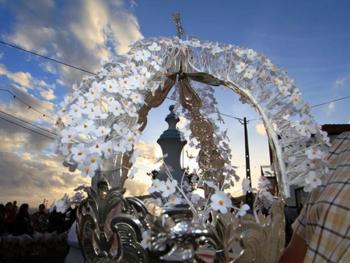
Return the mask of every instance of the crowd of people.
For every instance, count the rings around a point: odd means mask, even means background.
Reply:
[[[19,208],[16,201],[6,203],[6,205],[0,204],[0,235],[21,235],[26,234],[32,236],[35,232],[42,233],[53,233],[51,232],[61,233],[68,231],[75,219],[75,209],[70,209],[64,214],[58,212],[54,208],[50,213],[46,208],[45,204],[40,204],[37,211],[31,215],[29,212],[29,205],[26,203],[21,204]]]

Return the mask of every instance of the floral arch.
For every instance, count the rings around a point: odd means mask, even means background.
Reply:
[[[264,217],[253,208],[253,221],[250,216],[240,220],[247,205],[240,208],[229,206],[212,209],[214,201],[232,203],[223,191],[237,176],[230,163],[231,153],[226,140],[226,135],[217,124],[220,119],[213,94],[213,86],[223,86],[237,93],[242,101],[254,107],[263,120],[274,155],[274,167],[282,194],[289,198],[289,185],[298,185],[309,191],[321,183],[321,179],[328,171],[325,154],[328,150],[328,138],[311,117],[309,106],[301,100],[301,93],[283,71],[277,68],[264,56],[252,50],[229,45],[200,41],[195,39],[185,40],[176,38],[165,38],[143,39],[133,44],[129,52],[104,63],[96,76],[85,78],[64,101],[57,124],[60,129],[59,150],[65,157],[64,164],[73,170],[77,168],[84,174],[92,177],[92,187],[87,189],[88,198],[80,203],[77,214],[78,234],[83,253],[88,262],[148,262],[148,258],[156,257],[166,261],[192,260],[201,247],[208,245],[216,251],[217,262],[232,262],[232,250],[239,262],[249,262],[254,258],[259,258],[263,262],[275,262],[284,246],[284,226],[283,205],[278,198],[269,208],[273,217]],[[212,188],[210,199],[204,200],[203,208],[194,207],[183,192],[188,206],[163,206],[163,214],[151,216],[143,202],[136,198],[123,198],[124,182],[133,172],[132,164],[135,159],[132,147],[146,126],[148,112],[165,100],[174,85],[176,90],[175,97],[190,122],[191,137],[196,139],[199,150],[198,162],[205,187]],[[230,207],[238,212],[228,214]],[[169,188],[177,187],[170,183]],[[245,249],[239,248],[243,243]]]
[[[308,191],[320,183],[319,179],[327,173],[327,165],[324,158],[328,143],[326,134],[322,132],[311,116],[309,107],[301,98],[301,94],[287,74],[278,68],[266,57],[252,50],[229,45],[200,41],[195,39],[183,40],[176,38],[166,38],[144,39],[133,44],[129,52],[104,63],[96,76],[84,79],[69,98],[65,100],[59,124],[62,129],[59,149],[66,158],[66,164],[77,167],[84,174],[93,176],[97,170],[109,171],[120,176],[123,184],[132,165],[130,152],[139,134],[146,127],[148,111],[153,107],[157,107],[163,102],[173,85],[177,85],[180,91],[179,99],[183,107],[190,111],[190,116],[195,123],[190,128],[201,143],[202,151],[201,161],[203,170],[219,169],[223,173],[235,175],[232,169],[225,167],[226,159],[219,155],[221,150],[207,152],[209,148],[217,148],[212,135],[207,138],[207,129],[214,133],[213,120],[203,118],[200,109],[203,103],[191,87],[191,82],[196,82],[203,86],[225,86],[240,95],[242,101],[252,105],[260,115],[265,125],[270,143],[273,149],[275,169],[280,187],[284,196],[289,197],[289,185],[303,186]],[[119,181],[110,184],[116,186]]]

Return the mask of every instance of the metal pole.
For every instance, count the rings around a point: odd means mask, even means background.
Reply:
[[[251,180],[250,161],[249,149],[248,136],[247,121],[246,117],[244,117],[243,122],[244,128],[245,146],[245,152],[246,170],[246,178],[249,179],[250,184],[250,188],[252,187]],[[246,202],[252,209],[253,203],[253,195],[251,191],[246,193]]]

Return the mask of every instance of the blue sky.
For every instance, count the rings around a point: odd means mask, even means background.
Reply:
[[[136,1],[53,1],[49,0],[31,1],[0,1],[0,38],[28,49],[92,71],[98,70],[100,59],[126,50],[128,43],[141,37],[175,36],[175,27],[170,17],[173,12],[180,12],[184,28],[188,36],[193,36],[200,39],[233,44],[244,47],[248,47],[266,55],[279,67],[285,69],[301,91],[304,99],[312,105],[324,102],[336,98],[350,95],[350,30],[350,2],[325,0],[303,1],[188,1],[181,0],[171,1],[158,0]],[[0,185],[20,192],[24,189],[21,180],[33,185],[37,189],[47,189],[51,199],[56,197],[69,187],[73,188],[75,184],[87,181],[76,175],[71,175],[59,166],[59,158],[54,155],[51,144],[45,139],[0,120],[0,134],[6,143],[2,144],[0,151],[3,166],[13,166],[10,171],[14,176],[11,180],[4,171],[0,176]],[[70,90],[72,84],[79,81],[83,74],[73,69],[68,69],[25,53],[0,45],[0,89],[11,89],[42,112],[54,117],[57,105]],[[253,162],[257,174],[259,166],[268,162],[266,138],[257,131],[258,117],[253,110],[239,103],[236,96],[225,90],[219,90],[217,94],[220,110],[225,113],[254,120],[250,124],[250,140]],[[350,123],[349,99],[313,109],[313,113],[318,123]],[[6,92],[0,91],[0,109],[12,114],[50,128],[52,122],[15,101]],[[159,135],[154,130],[161,131],[166,128],[166,124],[160,120],[164,119],[170,101],[152,113],[149,124],[141,140],[151,145]],[[237,122],[226,118],[234,154],[233,162],[243,166],[243,129]],[[9,198],[18,198],[10,192],[0,193],[0,202]],[[44,169],[50,172],[49,180],[39,172]],[[34,169],[30,178],[25,172],[29,166]],[[39,156],[47,166],[32,161]],[[19,164],[13,161],[19,157],[23,163]],[[38,195],[31,200],[40,200],[43,195]]]

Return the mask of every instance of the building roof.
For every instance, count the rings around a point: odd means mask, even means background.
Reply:
[[[322,130],[328,133],[328,135],[337,135],[342,133],[343,132],[350,131],[350,124],[323,124],[321,128]]]

